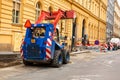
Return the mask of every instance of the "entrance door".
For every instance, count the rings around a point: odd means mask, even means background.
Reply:
[[[82,44],[85,45],[85,18],[82,23]]]

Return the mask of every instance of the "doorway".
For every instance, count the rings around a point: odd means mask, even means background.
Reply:
[[[75,44],[76,32],[76,19],[77,21],[76,17],[73,22],[72,35],[72,39],[71,50],[72,50]]]
[[[86,38],[85,31],[85,18],[82,23],[82,44],[85,45]]]

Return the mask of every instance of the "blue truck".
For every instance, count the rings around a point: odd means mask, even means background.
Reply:
[[[51,64],[55,67],[60,67],[63,63],[66,64],[70,61],[70,56],[69,52],[70,52],[68,47],[66,47],[65,42],[64,44],[64,40],[62,44],[58,43],[60,42],[59,33],[59,29],[56,28],[57,22],[61,19],[72,19],[74,16],[74,11],[70,10],[71,11],[63,11],[59,9],[58,11],[54,12],[50,12],[42,11],[41,14],[35,24],[31,24],[30,20],[27,20],[24,26],[26,27],[26,32],[25,37],[23,41],[21,46],[21,50],[20,50],[23,61],[24,64],[26,65],[30,65],[36,63],[43,62],[47,63],[46,62]],[[42,23],[43,20],[53,20],[51,19],[55,19],[53,23]]]

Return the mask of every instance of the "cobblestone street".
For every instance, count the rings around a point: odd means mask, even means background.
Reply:
[[[92,51],[91,53],[87,53],[77,54],[73,56],[71,56],[71,60],[70,63],[59,68],[52,68],[51,66],[45,65],[40,65],[28,66],[24,66],[23,64],[11,67],[3,68],[0,69],[0,80],[119,80],[120,78],[118,74],[120,73],[119,69],[120,65],[118,64],[120,64],[119,59],[120,61],[120,56],[119,52],[120,50],[116,51],[113,51],[105,53],[96,52]]]

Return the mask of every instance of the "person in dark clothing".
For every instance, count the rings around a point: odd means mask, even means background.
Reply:
[[[85,39],[82,39],[82,45],[85,46]]]
[[[110,42],[107,43],[108,49],[109,51],[110,49]]]

